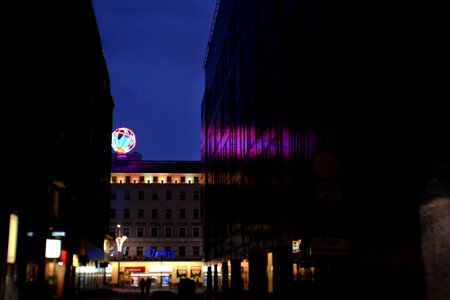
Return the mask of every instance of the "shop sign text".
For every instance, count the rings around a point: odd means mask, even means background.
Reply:
[[[145,252],[145,256],[149,258],[175,258],[175,251],[171,251],[173,250],[170,248],[166,251],[163,247],[161,251],[158,251],[153,248],[148,248]]]

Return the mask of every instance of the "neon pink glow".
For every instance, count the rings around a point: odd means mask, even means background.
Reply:
[[[136,143],[136,138],[134,132],[127,128],[123,127],[115,130],[112,134],[112,147],[117,153],[121,154],[125,154],[129,152],[135,147]]]

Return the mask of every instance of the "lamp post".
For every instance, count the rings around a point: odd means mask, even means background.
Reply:
[[[127,236],[125,235],[121,235],[121,225],[117,223],[118,235],[116,238],[117,247],[118,253],[118,268],[117,275],[118,279],[117,287],[120,287],[120,263],[122,251],[122,248],[123,244],[127,238]]]

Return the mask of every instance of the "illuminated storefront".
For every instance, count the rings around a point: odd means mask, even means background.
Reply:
[[[173,287],[177,285],[181,279],[188,278],[194,280],[200,284],[204,284],[203,273],[203,262],[199,261],[133,261],[120,261],[120,286],[125,287],[138,287],[140,279],[149,277],[152,281],[152,287]],[[114,285],[117,284],[117,272],[118,262],[110,262],[111,268],[106,270],[111,279],[110,283]]]
[[[212,269],[211,270],[211,288],[217,291],[225,291],[231,288],[232,276],[232,264],[230,260],[224,262],[210,265],[211,266],[205,265],[203,267],[203,284],[207,285],[208,272],[208,268]],[[240,261],[238,267],[240,272],[238,272],[240,286],[242,290],[249,290],[249,259],[244,259]]]

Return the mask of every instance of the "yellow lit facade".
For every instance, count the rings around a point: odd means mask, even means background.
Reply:
[[[126,236],[120,258],[116,243],[111,243],[109,256],[111,271],[108,275],[111,284],[126,287],[137,287],[142,277],[152,279],[152,286],[174,287],[183,278],[190,278],[200,284],[204,283],[206,274],[203,270],[203,227],[201,215],[200,187],[203,182],[203,178],[200,172],[200,162],[119,161],[115,161],[111,174],[110,226],[109,235],[114,239],[119,236]]]
[[[136,184],[198,184],[203,184],[203,177],[198,173],[111,173],[111,184],[123,184],[127,183]]]

